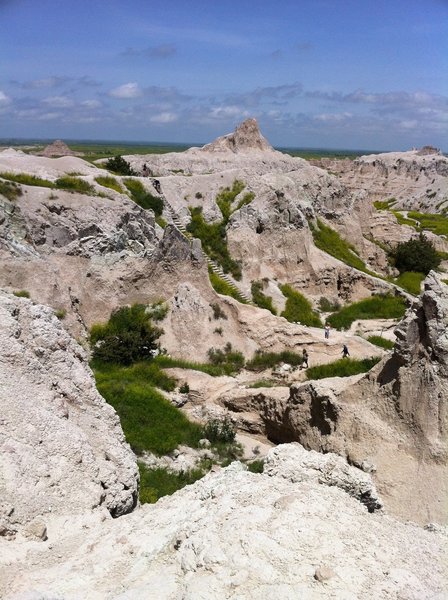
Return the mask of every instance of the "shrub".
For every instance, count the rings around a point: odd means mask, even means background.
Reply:
[[[129,162],[127,162],[122,156],[118,155],[109,159],[105,164],[106,168],[111,171],[118,174],[128,176],[136,176],[137,174],[131,166]]]
[[[426,274],[432,269],[436,269],[439,265],[441,260],[433,244],[421,234],[418,238],[414,239],[398,244],[393,252],[393,256],[396,268],[402,273],[406,271],[414,272],[418,272]]]
[[[390,198],[390,199],[383,201],[375,201],[374,203],[374,207],[378,210],[388,210],[398,201],[394,198]]]
[[[329,316],[327,320],[330,325],[337,329],[348,329],[355,320],[370,319],[396,319],[400,318],[404,315],[406,308],[406,304],[403,298],[397,296],[387,295],[377,295],[346,306],[339,311]]]
[[[291,322],[298,322],[304,325],[317,327],[321,327],[322,325],[319,315],[314,311],[310,302],[301,294],[288,285],[280,285],[281,292],[287,297],[285,309],[280,315],[284,317]]]
[[[222,349],[209,348],[208,355],[209,359],[212,365],[223,367],[227,374],[238,372],[244,367],[245,362],[244,355],[240,352],[233,349],[231,344],[229,341]]]
[[[62,320],[66,317],[66,313],[67,314],[65,309],[60,309],[55,311],[55,315],[58,319]]]
[[[230,443],[234,442],[236,434],[234,427],[230,419],[227,416],[223,419],[213,419],[207,422],[203,429],[203,436],[211,442],[212,444],[217,442]]]
[[[19,197],[23,195],[23,192],[20,186],[15,183],[16,182],[2,181],[0,179],[0,195],[2,195],[11,201],[15,200]]]
[[[214,329],[214,333],[218,333],[217,334],[222,336],[223,334],[223,329],[222,327],[218,327]]]
[[[226,320],[228,318],[225,312],[221,309],[220,305],[216,303],[215,303],[210,304],[210,305],[213,311],[213,316],[215,320],[221,319]]]
[[[333,303],[325,297],[321,297],[319,300],[319,309],[323,312],[334,312],[340,309],[341,306],[339,302],[335,302]]]
[[[109,176],[100,176],[95,178],[95,180],[98,184],[102,186],[113,190],[119,193],[123,193],[123,189],[119,181],[113,177]]]
[[[161,299],[151,304],[146,310],[146,312],[150,317],[154,321],[160,321],[164,320],[167,315],[169,310],[169,306],[165,301]]]
[[[242,181],[236,180],[232,183],[232,188],[227,187],[221,190],[218,194],[216,198],[216,202],[221,211],[224,221],[226,225],[229,218],[232,213],[232,205],[237,195],[244,189],[245,185]]]
[[[179,392],[182,394],[187,394],[190,392],[190,388],[188,384],[188,383],[184,382],[179,388]]]
[[[393,348],[395,343],[381,336],[373,335],[367,338],[368,341],[373,344],[384,349],[389,350]]]
[[[196,199],[200,199],[204,197],[203,196],[202,193],[198,191],[197,193],[196,191],[195,197]]]
[[[261,371],[275,367],[282,362],[296,366],[302,365],[303,359],[303,355],[290,351],[286,350],[279,353],[257,351],[254,356],[246,365],[246,369],[254,371]]]
[[[249,472],[260,474],[263,473],[264,467],[264,460],[260,459],[257,459],[247,463],[247,465]]]
[[[64,176],[56,180],[55,185],[58,189],[62,189],[91,195],[95,195],[95,191],[91,184],[84,180],[76,177],[70,176]]]
[[[223,366],[218,366],[207,363],[201,363],[179,359],[164,355],[160,355],[154,358],[153,363],[162,368],[179,368],[195,370],[206,373],[211,376],[217,377],[218,376],[226,375],[228,370]]]
[[[90,335],[90,342],[93,348],[93,358],[98,361],[129,365],[139,360],[151,358],[153,353],[158,347],[157,341],[162,333],[161,329],[153,326],[150,315],[146,311],[146,307],[140,304],[136,304],[130,307],[124,307],[117,310],[112,314],[107,324],[93,326]]]
[[[277,312],[273,305],[271,296],[266,296],[263,292],[263,283],[260,281],[254,281],[251,285],[251,290],[253,301],[256,305],[269,311],[276,316]]]
[[[24,290],[17,290],[19,291],[14,291],[13,294],[17,297],[30,298],[30,294],[28,291]]]
[[[380,358],[378,357],[373,357],[359,360],[348,358],[343,358],[331,363],[308,368],[306,372],[308,379],[316,380],[331,377],[345,377],[362,373],[369,371],[373,366],[379,362]]]

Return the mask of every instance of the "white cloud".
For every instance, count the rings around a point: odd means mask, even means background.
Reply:
[[[343,112],[345,113],[324,113],[316,115],[314,118],[319,121],[326,122],[341,122],[346,120],[352,117],[352,114],[348,112]]]
[[[102,106],[102,104],[100,101],[96,100],[86,100],[82,102],[81,101],[81,106],[86,108],[89,109],[94,109],[98,108]]]
[[[0,90],[0,105],[5,105],[10,103],[11,102],[11,98],[4,93],[4,92]]]
[[[249,116],[248,111],[241,108],[241,107],[234,105],[224,106],[213,108],[210,112],[210,117],[215,118],[221,119],[222,118],[227,119],[225,118],[244,117]]]
[[[110,91],[109,95],[118,98],[127,99],[140,97],[144,94],[138,84],[134,82],[131,83],[127,83],[120,86]]]
[[[42,103],[49,107],[58,108],[71,108],[74,104],[73,100],[65,96],[52,96],[46,98],[42,100]]]
[[[163,112],[156,115],[155,115],[150,118],[150,122],[157,124],[165,124],[175,122],[178,118],[179,117],[175,114],[170,112]]]

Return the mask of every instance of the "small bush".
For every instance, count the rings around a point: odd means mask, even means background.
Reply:
[[[55,311],[55,315],[58,319],[62,320],[66,317],[66,313],[67,314],[65,309],[60,309]]]
[[[154,321],[158,322],[164,320],[168,313],[169,307],[167,303],[163,300],[158,300],[150,305],[146,310],[146,312],[150,317]]]
[[[187,394],[190,392],[190,388],[188,384],[189,383],[184,382],[179,388],[179,392],[182,394]]]
[[[222,327],[218,327],[214,329],[214,333],[215,333],[222,336],[223,334],[223,329]]]
[[[216,303],[215,303],[210,304],[210,305],[213,311],[213,318],[216,320],[220,319],[227,320],[227,316],[225,312],[221,309],[220,305]]]
[[[355,320],[370,319],[397,319],[402,317],[406,310],[406,304],[403,298],[397,296],[387,295],[377,295],[346,306],[339,311],[329,316],[327,320],[330,325],[337,329],[348,329]]]
[[[198,191],[197,193],[196,191],[195,197],[196,199],[200,199],[204,197],[203,196],[202,193]]]
[[[348,358],[342,358],[332,363],[308,368],[306,372],[308,379],[313,380],[321,379],[331,377],[346,377],[366,372],[370,370],[373,366],[379,362],[380,358],[378,357],[373,357],[359,360]]]
[[[215,349],[213,348],[209,349],[208,354],[209,359],[212,365],[223,367],[228,375],[238,372],[244,367],[245,361],[244,356],[241,352],[233,350],[231,343],[229,342],[221,349]]]
[[[263,473],[264,467],[264,460],[260,459],[257,459],[247,463],[247,465],[249,472],[260,474]]]
[[[221,211],[224,221],[226,225],[229,218],[232,213],[232,205],[237,195],[244,189],[245,185],[242,181],[236,180],[232,183],[232,188],[227,187],[221,190],[218,194],[216,198],[216,202]]]
[[[285,350],[279,353],[258,351],[251,360],[246,363],[246,369],[253,371],[261,371],[275,367],[281,363],[286,363],[296,367],[302,365],[303,360],[303,356],[294,352]]]
[[[0,179],[0,194],[7,198],[8,200],[13,201],[24,194],[20,186],[15,183],[16,182],[2,181]]]
[[[251,285],[251,290],[253,301],[256,305],[262,308],[269,310],[272,314],[277,315],[277,312],[273,305],[272,297],[266,296],[263,292],[263,283],[260,281],[254,281]]]
[[[68,176],[63,176],[65,177],[58,178],[55,183],[56,188],[85,194],[94,195],[95,191],[91,184],[84,180],[76,177]]]
[[[340,303],[339,302],[335,302],[333,303],[325,297],[321,297],[319,300],[319,309],[323,312],[334,312],[340,309],[341,307]]]
[[[233,443],[235,440],[236,432],[230,419],[227,416],[223,419],[214,419],[207,422],[203,429],[203,436],[211,442],[212,444],[218,442],[227,443]]]
[[[90,342],[93,348],[93,358],[97,361],[128,365],[140,360],[152,358],[152,354],[158,347],[157,341],[162,333],[161,329],[153,326],[150,315],[146,311],[146,307],[140,304],[136,304],[130,307],[124,307],[113,312],[107,324],[101,325],[94,325],[91,330],[90,337]]]
[[[321,327],[322,323],[318,314],[314,311],[310,302],[301,294],[288,285],[281,285],[280,288],[282,292],[287,299],[285,309],[281,314],[286,319],[291,322],[298,322],[307,326]]]
[[[372,335],[367,338],[368,341],[373,344],[386,350],[391,350],[394,346],[394,342],[392,342],[392,341],[382,337],[383,336]]]
[[[95,180],[98,184],[102,186],[113,190],[119,193],[123,193],[124,191],[119,181],[113,177],[109,176],[100,176],[95,178]]]
[[[441,260],[433,244],[421,234],[418,238],[414,239],[398,244],[392,253],[396,267],[401,273],[406,272],[418,272],[426,274],[431,270],[436,268],[440,265]]]
[[[106,168],[111,171],[115,173],[120,175],[131,176],[136,176],[137,174],[127,161],[126,161],[122,156],[118,155],[109,159],[105,164]]]
[[[19,291],[14,291],[13,294],[17,297],[30,298],[30,294],[28,291],[24,290],[17,290]]]

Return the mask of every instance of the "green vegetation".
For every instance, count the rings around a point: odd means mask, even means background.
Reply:
[[[51,181],[32,175],[25,173],[20,173],[4,172],[0,173],[0,177],[7,180],[24,185],[44,187],[50,188],[54,188],[56,186]]]
[[[228,367],[225,365],[214,365],[210,363],[201,363],[179,359],[164,355],[160,355],[154,358],[153,363],[162,368],[179,368],[195,370],[206,373],[211,376],[215,377],[232,374],[232,366]]]
[[[364,272],[369,272],[361,258],[359,257],[355,248],[344,239],[340,235],[337,231],[325,225],[317,218],[317,227],[310,222],[310,226],[315,245],[320,249],[326,252],[336,258],[342,261],[348,265]]]
[[[225,225],[224,220],[217,223],[207,223],[203,216],[202,207],[190,208],[191,216],[191,220],[187,227],[187,231],[197,238],[201,240],[204,251],[214,260],[220,264],[225,273],[230,272],[237,280],[241,279],[241,267],[230,255],[227,245]]]
[[[308,379],[313,380],[321,379],[331,377],[346,377],[366,372],[370,370],[373,366],[379,362],[380,358],[378,357],[373,357],[359,360],[348,358],[342,358],[332,363],[308,368],[306,372]]]
[[[95,178],[95,180],[98,184],[102,186],[113,190],[119,193],[124,193],[124,191],[120,183],[115,177],[109,176],[100,176]]]
[[[401,212],[393,210],[391,210],[392,214],[396,217],[397,221],[400,225],[406,225],[411,227],[416,228],[417,224],[415,221],[408,218],[404,216]]]
[[[227,295],[232,297],[241,303],[247,303],[247,302],[236,289],[228,283],[218,275],[209,267],[209,278],[212,286],[216,292],[222,295]]]
[[[273,305],[271,296],[266,296],[263,292],[263,282],[259,281],[253,281],[251,285],[251,290],[253,302],[259,307],[269,310],[272,314],[277,315],[277,312]]]
[[[214,260],[220,264],[225,273],[231,273],[237,280],[241,279],[241,267],[238,262],[232,259],[227,246],[226,227],[231,214],[246,204],[250,203],[254,197],[254,193],[247,193],[239,202],[236,208],[231,208],[236,198],[243,190],[245,186],[243,182],[235,180],[231,188],[227,187],[221,190],[216,197],[216,202],[219,207],[222,214],[222,220],[215,223],[207,223],[203,216],[202,207],[190,207],[191,220],[187,227],[188,232],[201,240],[204,251]]]
[[[263,473],[264,467],[264,460],[260,459],[257,459],[252,461],[247,464],[249,472],[260,474]]]
[[[28,291],[24,290],[17,290],[19,291],[14,291],[13,294],[17,297],[30,298],[30,294]]]
[[[374,203],[374,207],[378,210],[389,210],[398,201],[394,198],[390,198],[390,199],[383,201],[375,201]]]
[[[60,309],[55,311],[55,315],[59,320],[63,320],[66,316],[67,313],[65,309]]]
[[[124,367],[112,364],[105,365],[97,362],[93,363],[98,390],[108,403],[114,407],[119,415],[126,438],[135,453],[140,455],[145,449],[159,455],[163,455],[173,451],[180,443],[196,448],[202,436],[201,427],[189,421],[185,415],[175,407],[155,389],[154,385],[168,391],[175,388],[175,381],[160,370],[155,363],[138,363],[129,367]]]
[[[330,312],[334,312],[340,309],[340,303],[338,302],[333,303],[325,297],[321,297],[319,300],[319,308],[321,312],[325,312],[326,313]]]
[[[223,419],[213,419],[207,422],[203,429],[204,437],[209,440],[212,444],[220,442],[229,443],[233,443],[235,440],[236,432],[230,419],[227,416]]]
[[[343,307],[337,312],[329,316],[327,320],[330,325],[337,329],[348,329],[355,320],[368,319],[396,319],[400,318],[404,315],[406,308],[406,303],[401,297],[389,295],[377,295]]]
[[[278,382],[272,380],[264,379],[260,379],[262,380],[258,380],[251,384],[247,386],[247,387],[251,389],[266,388],[274,387],[278,386]]]
[[[165,468],[149,468],[141,462],[139,462],[140,478],[140,501],[142,504],[149,503],[155,503],[161,497],[172,494],[182,488],[193,483],[205,475],[205,471],[200,468],[188,471],[172,472]]]
[[[130,163],[125,160],[120,154],[109,159],[105,164],[106,168],[111,171],[117,174],[121,175],[130,176],[134,176],[138,174],[130,167]]]
[[[221,309],[220,305],[216,303],[213,303],[210,305],[213,311],[213,317],[215,320],[224,319],[222,320],[227,320],[228,318],[225,312]]]
[[[155,216],[155,220],[158,225],[163,229],[165,229],[167,225],[167,221],[161,216]]]
[[[179,393],[183,394],[187,394],[190,392],[190,388],[188,383],[184,382],[179,388]]]
[[[77,177],[67,175],[57,179],[55,183],[55,187],[59,189],[87,194],[91,195],[95,195],[96,193],[92,185],[86,181]]]
[[[408,217],[411,219],[415,219],[418,223],[418,230],[428,230],[438,235],[447,236],[448,234],[448,216],[440,214],[424,213],[412,211],[408,211]]]
[[[386,350],[391,350],[394,346],[394,342],[392,342],[392,341],[382,337],[383,336],[372,335],[367,338],[368,341],[373,344]]]
[[[418,239],[411,239],[407,242],[399,243],[392,252],[393,259],[396,267],[401,273],[406,272],[417,272],[426,274],[432,269],[436,269],[439,265],[441,260],[433,244],[421,234]]]
[[[302,355],[294,352],[285,350],[279,353],[258,351],[251,360],[246,363],[246,369],[253,371],[263,371],[267,369],[276,367],[279,364],[283,362],[295,366],[302,365],[303,359]]]
[[[145,209],[152,209],[157,217],[161,217],[163,210],[163,199],[158,196],[155,196],[151,193],[147,191],[141,181],[134,179],[125,179],[124,184],[131,194],[133,200],[140,206]]]
[[[13,201],[24,194],[21,188],[17,183],[8,181],[0,181],[0,194],[7,198],[8,200]]]
[[[410,271],[406,271],[401,273],[399,277],[394,280],[394,283],[414,295],[418,295],[421,290],[421,284],[425,276],[423,273]]]
[[[322,325],[320,318],[317,312],[313,310],[311,303],[301,294],[288,285],[281,285],[280,288],[282,292],[287,299],[285,309],[280,315],[291,322],[298,322],[304,325],[317,327],[321,327]]]
[[[93,349],[92,355],[94,360],[102,362],[129,365],[136,361],[151,358],[153,353],[158,347],[157,340],[163,332],[152,324],[151,317],[146,310],[146,305],[136,304],[130,307],[123,307],[113,312],[107,324],[99,324],[92,327],[89,339]]]
[[[240,352],[233,349],[231,344],[229,341],[222,349],[216,349],[212,348],[208,351],[208,355],[210,362],[213,366],[220,367],[224,370],[225,374],[230,375],[239,372],[244,366],[245,362],[244,355]]]

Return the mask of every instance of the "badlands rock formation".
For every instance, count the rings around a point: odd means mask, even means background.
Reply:
[[[0,353],[1,409],[0,432],[1,463],[0,472],[0,534],[11,538],[18,532],[26,535],[44,537],[47,520],[54,515],[74,515],[103,505],[114,518],[131,511],[137,503],[139,477],[132,451],[125,441],[118,417],[115,412],[96,391],[92,374],[87,366],[85,352],[67,333],[49,308],[34,304],[30,301],[0,292]]]
[[[74,156],[77,154],[71,150],[62,140],[55,140],[54,142],[46,146],[42,152],[42,156],[49,157]]]

